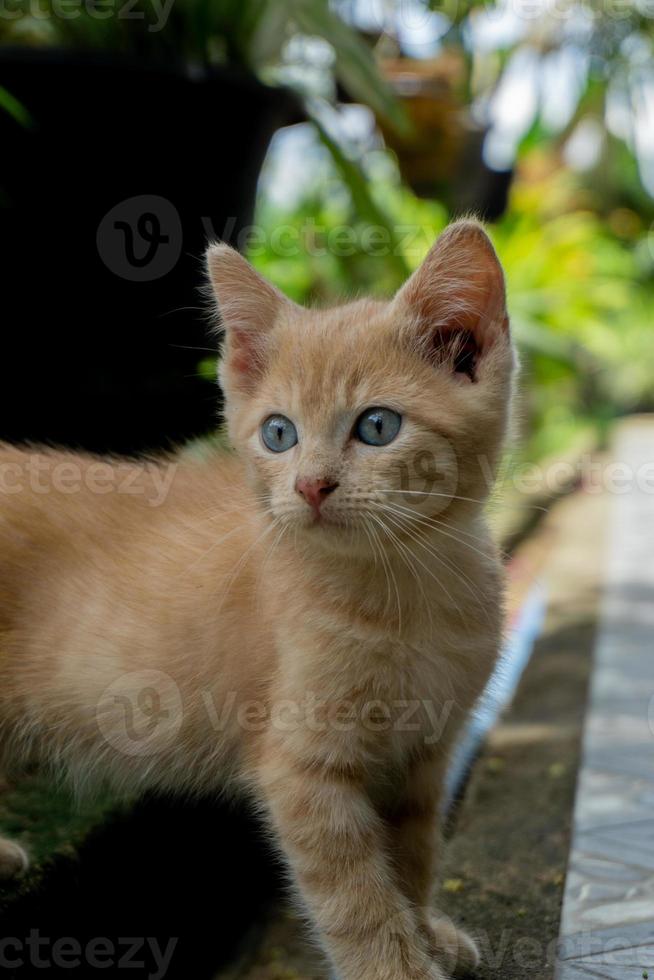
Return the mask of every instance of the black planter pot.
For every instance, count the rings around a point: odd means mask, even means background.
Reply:
[[[104,55],[52,50],[0,49],[0,84],[23,106],[28,118],[20,122],[0,109],[0,274],[0,439],[66,444],[93,450],[135,453],[176,443],[210,430],[216,422],[217,386],[197,374],[197,365],[207,345],[207,319],[199,292],[202,252],[209,236],[236,242],[252,218],[258,173],[274,130],[299,118],[298,105],[288,92],[267,88],[253,78],[219,70],[199,78],[126,62]]]

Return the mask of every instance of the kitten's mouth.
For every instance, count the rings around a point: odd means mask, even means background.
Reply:
[[[333,512],[321,512],[320,513],[310,512],[298,514],[298,523],[303,530],[311,531],[318,529],[334,531],[351,526],[343,516]]]
[[[342,522],[338,520],[337,515],[320,513],[318,514],[312,513],[308,518],[308,527],[330,527],[342,526]]]
[[[318,533],[321,531],[333,533],[355,529],[360,523],[360,512],[357,507],[327,504],[320,508],[303,507],[298,501],[289,506],[282,504],[281,508],[270,508],[270,515],[273,520],[281,520],[287,527],[301,531]]]

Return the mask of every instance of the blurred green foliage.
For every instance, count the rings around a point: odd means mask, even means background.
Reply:
[[[651,341],[654,314],[654,237],[634,213],[621,208],[605,220],[586,203],[580,181],[539,149],[527,153],[513,188],[507,214],[489,230],[506,271],[511,324],[521,355],[522,370],[518,411],[523,431],[523,452],[528,458],[538,458],[563,449],[579,431],[592,425],[601,439],[608,420],[622,413],[654,408],[654,344]],[[384,226],[366,223],[335,167],[330,178],[323,171],[320,182],[299,202],[287,208],[273,202],[267,192],[265,178],[258,208],[258,243],[250,249],[250,258],[262,273],[300,303],[326,303],[364,293],[388,295],[401,284],[406,273],[416,267],[449,219],[445,208],[437,202],[418,199],[402,184],[391,153],[379,149],[363,155],[359,162],[380,208],[383,207],[394,236],[386,235]],[[322,161],[328,175],[330,167],[327,157]]]
[[[415,0],[439,38],[423,54],[425,61],[454,53],[464,70],[453,74],[450,93],[464,129],[474,118],[493,117],[488,106],[512,77],[520,124],[510,135],[517,160],[517,174],[507,212],[491,231],[507,273],[513,329],[522,355],[522,416],[527,456],[538,457],[562,447],[581,428],[592,425],[600,435],[616,414],[654,407],[654,356],[650,330],[654,313],[654,237],[647,224],[654,219],[654,153],[650,133],[654,98],[654,19],[645,5],[615,0],[569,0],[540,8],[516,3],[511,23],[496,31],[511,5],[480,0]],[[362,30],[355,0],[137,0],[126,8],[121,0],[13,0],[12,15],[0,21],[0,42],[100,48],[161,65],[178,65],[197,72],[219,64],[253,72],[268,83],[292,85],[301,95],[313,124],[313,148],[306,167],[316,167],[314,180],[288,204],[280,204],[263,176],[256,223],[260,233],[248,252],[261,271],[298,301],[325,302],[362,293],[389,295],[419,263],[450,216],[442,202],[418,199],[401,181],[397,160],[378,137],[363,148],[344,137],[338,105],[343,93],[372,109],[377,120],[406,134],[408,118],[378,62],[406,57],[401,24],[408,8],[399,2],[380,5],[375,23]],[[582,149],[596,145],[589,164],[570,170],[569,150],[576,137],[585,133]],[[0,88],[0,107],[26,126],[31,122],[9,91]],[[567,94],[549,95],[558,74],[567,79]],[[515,88],[515,75],[524,75],[524,89]]]

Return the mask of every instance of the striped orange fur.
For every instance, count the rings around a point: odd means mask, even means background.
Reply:
[[[506,314],[502,271],[486,235],[475,222],[459,222],[445,231],[413,278],[389,302],[357,301],[329,310],[305,310],[290,302],[226,245],[211,246],[206,259],[225,334],[221,371],[231,452],[182,453],[156,462],[101,461],[78,453],[0,447],[0,759],[7,769],[35,760],[68,777],[78,791],[104,781],[127,793],[148,788],[246,794],[267,818],[288,866],[294,888],[340,980],[439,980],[477,961],[474,943],[432,907],[442,783],[453,742],[495,664],[502,628],[502,572],[482,514],[507,427],[514,357]],[[402,426],[388,445],[373,445],[356,438],[356,420],[366,409],[382,406],[399,415]],[[292,420],[299,441],[284,452],[272,452],[261,439],[261,424],[276,412]],[[15,845],[0,841],[0,875],[21,870],[25,856]],[[318,487],[319,503],[311,507],[299,484]]]

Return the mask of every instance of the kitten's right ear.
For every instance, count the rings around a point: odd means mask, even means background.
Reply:
[[[206,254],[206,266],[211,289],[217,304],[221,327],[225,334],[221,374],[225,386],[251,391],[264,369],[269,334],[282,308],[296,308],[280,291],[258,274],[250,264],[234,249],[223,243],[209,245]]]

